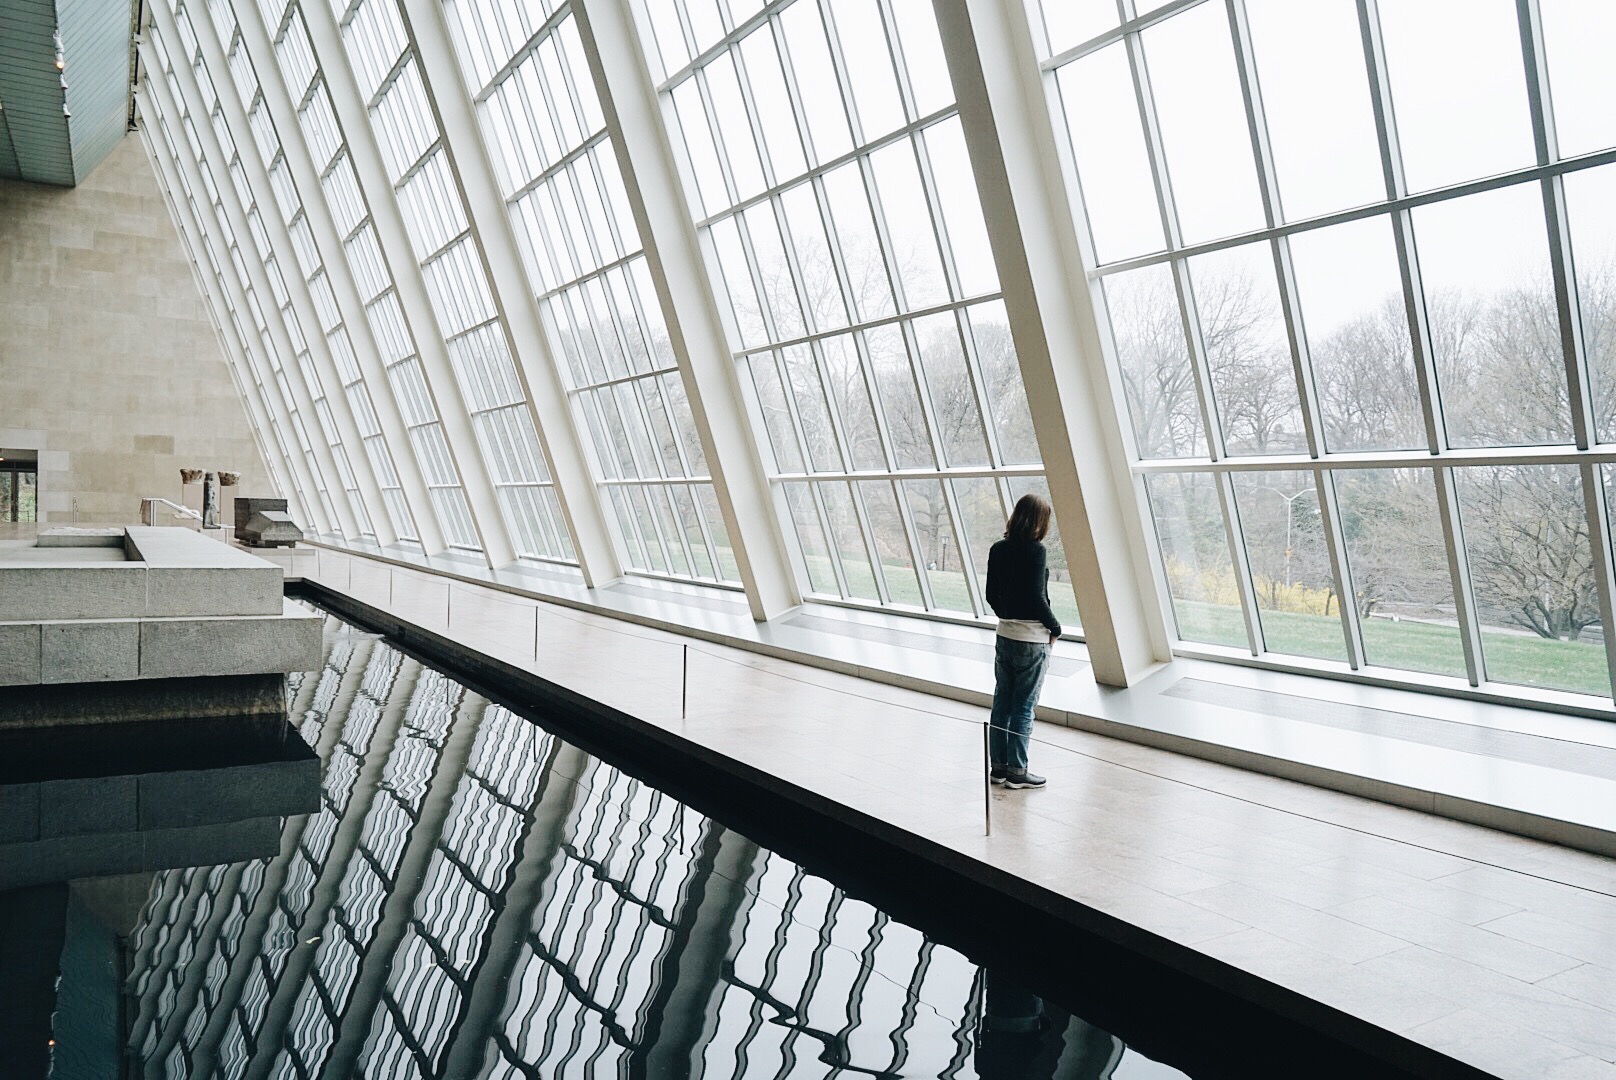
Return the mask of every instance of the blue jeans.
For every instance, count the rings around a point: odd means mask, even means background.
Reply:
[[[991,715],[989,750],[991,765],[1025,773],[1028,763],[1028,745],[1034,717],[1034,711],[1045,675],[1051,647],[1048,643],[1024,642],[996,636],[995,674],[996,683]]]

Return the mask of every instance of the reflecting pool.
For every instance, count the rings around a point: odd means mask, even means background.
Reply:
[[[122,1036],[137,1074],[153,1077],[833,1077],[1182,1077],[1112,1037],[855,897],[370,636],[328,617],[324,668],[293,679],[291,719],[324,764],[318,813],[286,818],[274,856],[160,871],[121,882],[144,889],[120,935]],[[58,1007],[54,1034],[58,1066],[88,1042],[95,1013]],[[80,920],[97,921],[93,894]],[[63,959],[63,999],[72,973]]]

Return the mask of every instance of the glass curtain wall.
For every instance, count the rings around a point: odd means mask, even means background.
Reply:
[[[324,383],[317,370],[283,274],[262,219],[214,85],[209,75],[187,5],[182,1],[173,8],[179,36],[190,57],[194,77],[220,149],[227,159],[226,172],[245,214],[255,257],[263,264],[275,305],[292,343],[303,384],[312,402],[317,424],[333,460],[347,500],[358,524],[360,537],[374,541],[375,536],[361,492],[325,395]],[[268,169],[274,199],[292,239],[293,254],[306,279],[319,319],[327,325],[327,337],[338,335],[346,339],[308,229],[304,212],[272,128],[266,124],[258,149]],[[329,303],[322,303],[321,286]]]
[[[987,612],[981,589],[987,553],[1016,497],[1045,483],[933,10],[928,0],[679,0],[645,5],[647,53],[661,62],[666,116],[684,160],[688,190],[745,385],[799,544],[805,591],[821,596],[970,615]],[[1064,619],[1077,623],[1074,599],[1055,543],[1051,595]]]
[[[1592,44],[1616,32],[1616,14],[1592,0],[1431,0],[1378,4],[1370,0],[1243,0],[1169,5],[1045,0],[1034,14],[1052,106],[1076,161],[1072,189],[1108,314],[1112,373],[1121,383],[1181,640],[1287,657],[1610,696],[1604,621],[1611,590],[1607,489],[1613,423],[1616,227],[1611,71]]]
[[[203,295],[213,297],[221,306],[225,322],[220,322],[220,312],[209,306],[208,314],[221,338],[231,373],[250,415],[255,405],[266,422],[253,424],[253,435],[258,444],[271,480],[277,490],[304,497],[302,486],[295,474],[287,471],[286,447],[268,402],[264,385],[256,365],[252,362],[248,343],[215,262],[206,246],[206,236],[197,234],[179,208],[183,205],[190,209],[194,221],[194,203],[182,174],[176,173],[182,186],[178,191],[170,186],[160,172],[156,179],[169,200],[179,239],[191,262]],[[174,160],[173,144],[163,123],[159,122],[141,128],[142,136],[153,159]]]
[[[354,273],[354,279],[362,297],[373,332],[382,349],[392,391],[403,417],[445,539],[452,546],[476,551],[480,545],[474,521],[432,397],[426,391],[411,333],[401,317],[395,326],[387,302],[379,299],[391,283]],[[322,194],[340,231],[363,206],[356,193],[343,187],[343,177],[332,178],[332,161],[340,157],[346,160],[345,141],[336,123],[325,84],[310,43],[300,6],[267,0],[257,5],[274,48],[279,73],[292,99],[310,156],[322,173]],[[345,255],[351,263],[352,251],[345,249]]]
[[[284,417],[315,486],[315,492],[301,492],[304,506],[319,509],[327,534],[341,537],[342,528],[327,478],[310,440],[284,362],[272,336],[263,305],[252,284],[234,229],[230,225],[216,181],[193,123],[191,109],[173,66],[172,56],[157,26],[148,29],[162,67],[170,99],[180,114],[173,119],[161,113],[160,99],[149,93],[147,99],[160,116],[171,161],[182,179],[186,174],[181,153],[188,153],[202,185],[202,201],[187,180],[186,196],[195,221],[208,221],[214,231],[206,235],[216,275],[223,289],[222,267],[228,263],[244,299],[262,355],[269,368],[268,381],[274,384]],[[284,330],[295,345],[303,339],[288,324]],[[287,450],[285,433],[276,428],[276,438],[283,451]],[[184,142],[176,141],[172,129],[177,124]],[[220,258],[215,249],[223,249],[224,257]]]
[[[338,13],[342,39],[379,143],[389,182],[393,185],[462,396],[469,411],[513,541],[519,554],[553,561],[573,562],[573,549],[503,324],[493,297],[421,71],[394,0],[360,0]],[[278,52],[298,34],[304,49],[308,42],[296,4],[290,6]]]
[[[368,388],[362,380],[351,340],[339,312],[301,203],[297,203],[297,211],[286,222],[300,268],[310,263],[318,268],[305,281],[324,328],[325,337],[344,395],[363,442],[365,453],[381,492],[389,521],[400,540],[418,541],[418,535],[391,454],[381,434]],[[259,160],[276,193],[286,188],[288,200],[296,200],[296,188],[241,35],[233,5],[227,0],[208,0],[208,16],[226,63],[237,102],[245,113]],[[238,163],[232,165],[232,176],[246,206],[253,202],[252,190]],[[264,234],[256,205],[249,212],[249,222],[259,222],[254,230],[255,239]],[[221,144],[227,140],[222,110],[215,113]],[[183,29],[187,24],[183,3],[176,10],[176,20]],[[281,280],[278,262],[271,274],[272,282]],[[199,56],[197,67],[201,79],[207,67]],[[264,236],[262,250],[268,251],[268,238]]]
[[[739,575],[604,119],[569,3],[517,9],[493,0],[452,0],[446,11],[468,93],[472,96],[531,282],[535,288],[552,355],[560,359],[575,414],[590,433],[602,501],[610,505],[630,569],[710,581],[738,582]]]

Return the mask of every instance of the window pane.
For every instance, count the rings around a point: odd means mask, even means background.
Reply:
[[[972,599],[962,567],[964,555],[959,544],[940,480],[904,481],[900,486],[916,530],[924,572],[932,594],[934,608],[963,613],[972,613]]]
[[[774,183],[780,183],[805,172],[806,162],[796,116],[791,104],[771,24],[765,24],[742,40],[740,48],[755,106],[758,112]]]
[[[1402,0],[1379,6],[1379,15],[1408,190],[1421,191],[1529,166],[1535,161],[1515,3],[1510,0]]]
[[[1224,5],[1208,2],[1142,31],[1163,144],[1184,243],[1194,243],[1261,227],[1263,218],[1251,145]]]
[[[801,483],[789,483],[784,486],[786,499],[800,544],[807,571],[810,591],[834,596],[839,594],[823,530],[807,484]]]
[[[773,322],[773,340],[778,341],[802,336],[806,331],[797,285],[789,263],[774,213],[774,203],[770,201],[754,206],[743,214],[746,231],[756,263],[756,270],[762,283],[767,315]]]
[[[1449,442],[1455,446],[1506,446],[1570,442],[1571,429],[1554,291],[1550,274],[1543,205],[1537,184],[1524,184],[1414,209],[1413,218]]]
[[[1245,648],[1248,641],[1214,477],[1206,474],[1155,475],[1147,478],[1147,490],[1180,639]]]
[[[1112,327],[1119,370],[1141,458],[1167,458],[1205,456],[1207,452],[1198,395],[1171,269],[1161,264],[1104,278],[1104,291]]]
[[[961,343],[959,326],[953,314],[941,314],[918,320],[913,325],[922,360],[922,367],[947,465],[957,467],[983,466],[989,463],[976,387],[967,366]]]
[[[1616,440],[1616,167],[1607,167],[1568,174],[1563,181],[1571,232],[1575,279],[1588,365],[1592,381],[1596,430],[1602,442]]]
[[[810,347],[798,345],[782,351],[781,358],[789,383],[789,388],[809,451],[812,467],[815,471],[838,472],[844,469],[838,449],[838,442]]]
[[[1266,644],[1270,651],[1336,660],[1346,660],[1339,606],[1312,475],[1306,472],[1240,472],[1232,475],[1238,510]]]
[[[851,83],[850,96],[857,112],[863,141],[869,142],[902,126],[905,118],[889,49],[886,28],[880,16],[880,5],[861,0],[832,0],[831,6],[843,59]]]
[[[703,68],[713,114],[717,121],[721,141],[718,152],[729,169],[734,185],[736,199],[746,199],[763,190],[764,184],[758,148],[743,98],[731,53],[724,53]]]
[[[927,423],[923,412],[906,345],[900,330],[892,326],[881,326],[864,333],[895,457],[900,468],[935,468],[936,464]]]
[[[1290,238],[1292,262],[1323,424],[1325,446],[1330,452],[1423,448],[1426,438],[1395,248],[1389,221],[1383,217],[1299,233]]]
[[[1455,472],[1487,677],[1504,682],[1610,696],[1611,688],[1602,641],[1597,587],[1585,516],[1581,478],[1575,465],[1468,467]]]
[[[859,523],[855,514],[849,486],[842,482],[831,482],[818,485],[836,552],[839,558],[847,585],[847,596],[874,601],[880,600]]]
[[[1064,116],[1075,155],[1089,229],[1095,246],[1097,261],[1102,264],[1163,249],[1164,239],[1156,190],[1137,110],[1131,107],[1133,92],[1128,56],[1120,42],[1058,69],[1057,79]]]
[[[796,436],[796,425],[792,418],[773,353],[759,353],[748,358],[745,362],[750,369],[762,416],[763,428],[767,432],[778,472],[805,472],[803,460]]]
[[[1610,63],[1610,42],[1616,39],[1616,7],[1603,0],[1539,0],[1559,155],[1566,158],[1616,145],[1616,114],[1609,106],[1616,97],[1616,67]]]
[[[955,99],[931,0],[890,0],[890,9],[894,13],[903,52],[904,65],[914,99],[914,118],[930,115],[952,104]]]
[[[806,182],[781,195],[780,203],[785,211],[791,242],[801,274],[813,331],[817,332],[845,327],[849,321],[842,286],[834,265],[814,185]]]
[[[1353,470],[1335,472],[1338,505],[1367,662],[1376,665],[1460,677],[1466,676],[1461,637],[1457,626],[1451,576],[1431,471],[1423,469]]]
[[[856,161],[826,173],[823,182],[850,289],[859,319],[871,320],[886,317],[896,311],[888,270],[873,221],[862,170]]]
[[[891,248],[888,254],[903,294],[906,310],[913,310],[945,302],[949,299],[930,211],[917,169],[913,148],[909,140],[903,140],[878,150],[870,156]]]
[[[1208,254],[1189,260],[1197,308],[1225,444],[1229,454],[1265,454],[1307,452],[1289,345],[1279,301],[1270,244],[1262,243]]]
[[[718,552],[720,580],[739,583],[740,578],[738,567],[712,484],[702,484],[696,490],[700,500],[703,516]]]
[[[879,470],[887,467],[864,368],[851,337],[844,336],[823,340],[817,347],[824,366],[825,375],[841,419],[848,445],[847,452],[851,467],[858,470]]]
[[[837,158],[852,148],[852,142],[839,85],[831,59],[818,6],[810,3],[794,3],[780,15],[780,22],[799,92],[799,100],[804,107],[812,146],[810,157],[816,164]]]
[[[709,231],[718,263],[722,273],[722,284],[729,294],[737,333],[743,348],[751,348],[768,342],[769,336],[764,326],[761,305],[758,300],[748,261],[741,243],[736,219],[728,218],[715,224]]]
[[[962,297],[974,296],[998,291],[999,283],[972,169],[959,120],[955,117],[925,130],[924,140],[933,179],[938,193],[950,254]]]
[[[986,395],[998,443],[1000,464],[1036,464],[1041,460],[1016,352],[1008,323],[1008,318],[1002,300],[967,308],[966,315],[972,333],[979,366],[986,384]]]
[[[886,481],[864,481],[856,485],[863,502],[872,537],[882,564],[882,570],[892,602],[921,606],[922,599],[917,572],[892,485]]]
[[[1311,0],[1303,5],[1292,0],[1247,0],[1246,6],[1284,218],[1295,220],[1374,201],[1386,195],[1355,3],[1350,0]]]
[[[988,556],[991,545],[1003,536],[1008,516],[1001,497],[999,482],[991,479],[971,478],[949,481],[960,514],[971,561],[979,582],[985,582]]]

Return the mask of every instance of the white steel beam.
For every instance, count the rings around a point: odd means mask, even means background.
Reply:
[[[628,4],[618,0],[574,0],[573,10],[660,304],[754,620],[765,621],[798,606],[802,600],[780,522],[783,506],[769,483],[763,451],[749,417],[717,299],[714,295],[657,94]]]
[[[1169,641],[1148,558],[1152,543],[1140,519],[1103,357],[1093,292],[1085,276],[1059,164],[1061,156],[1049,114],[1024,6],[995,0],[933,0],[958,103],[966,144],[976,177],[1036,433],[1066,553],[1096,680],[1103,685],[1129,686],[1170,655]]]
[[[148,76],[144,87],[135,95],[142,125],[147,131],[147,147],[170,203],[171,211],[182,237],[189,233],[194,245],[210,244],[208,236],[192,217],[190,204],[184,199],[177,166],[153,133],[156,121],[146,115],[152,108],[145,100],[153,80]],[[316,490],[301,454],[288,453],[279,454],[292,490],[281,492],[298,512],[298,518],[317,530],[323,522],[323,510],[309,493]],[[227,349],[244,349],[239,361],[244,365],[260,372],[252,378],[255,386],[263,384],[261,361],[253,359],[252,344],[234,340],[234,326],[228,314],[232,304],[216,292],[221,283],[215,280],[207,284],[206,294],[213,305]],[[283,431],[291,426],[283,410],[276,416],[275,404],[279,397],[265,392],[252,418],[266,432],[272,425]],[[210,275],[197,261],[198,253],[194,246],[189,252],[199,277],[206,282]],[[253,395],[243,390],[251,411]],[[283,445],[280,440],[270,439],[278,451]],[[242,302],[239,298],[233,303],[238,311]]]
[[[326,481],[328,493],[338,518],[338,533],[346,539],[361,534],[344,490],[340,499],[329,492],[333,482],[340,489],[341,475],[323,437],[319,437],[318,419],[301,372],[296,370],[296,354],[278,310],[272,316],[273,296],[265,270],[243,252],[242,264],[247,267],[250,282],[243,283],[242,310],[246,310],[245,286],[250,284],[257,296],[276,347],[283,351],[282,367],[291,367],[285,383],[291,388],[297,409],[304,418],[306,432],[312,424],[316,433],[308,439]],[[237,202],[233,186],[226,178],[213,177],[231,229],[239,245],[248,242],[248,227],[244,212]],[[180,103],[168,99],[169,88],[165,79],[148,79],[148,85],[165,114],[177,121],[181,114]],[[219,151],[209,123],[198,123],[193,115],[192,124],[199,139],[208,139],[203,148],[210,158],[217,157]],[[182,167],[190,176],[193,193],[207,191],[201,180],[200,165],[186,154]],[[149,39],[140,45],[143,61],[155,72],[164,70]],[[184,70],[181,80],[182,91],[197,95],[194,83],[187,85],[186,80],[190,75],[189,64],[175,62],[176,71]],[[171,17],[159,29],[170,42],[177,44],[179,39]],[[161,10],[162,4],[153,5],[153,11]]]
[[[452,175],[456,178],[474,243],[482,263],[543,453],[547,459],[564,519],[586,584],[594,588],[619,578],[622,570],[561,376],[561,370],[541,324],[534,288],[528,278],[471,101],[466,91],[439,0],[400,0],[403,22],[418,61],[428,99],[433,103]]]
[[[415,258],[397,199],[338,27],[327,3],[301,5],[304,21],[339,124],[345,134],[357,181],[370,210],[379,245],[394,282],[402,313],[409,326],[426,381],[487,563],[493,568],[513,562],[517,553],[501,510],[493,479],[481,456],[476,435],[429,298],[420,264]],[[273,47],[255,5],[250,13],[245,4],[239,9],[245,39],[259,73],[274,62]]]
[[[254,64],[254,72],[298,191],[349,339],[351,343],[420,542],[427,555],[438,554],[446,547],[422,473],[391,391],[391,387],[320,182],[319,170],[311,159],[293,103],[277,68],[267,80]],[[197,34],[215,88],[232,132],[249,133],[248,103],[240,100],[235,81],[229,77],[228,60],[214,34],[203,32]],[[266,167],[255,150],[240,155],[251,186],[259,195],[260,216],[269,205],[262,194],[271,190]],[[345,409],[349,409],[339,373],[335,373],[335,386]],[[361,434],[357,451],[368,460]],[[241,28],[244,49],[247,31]]]

